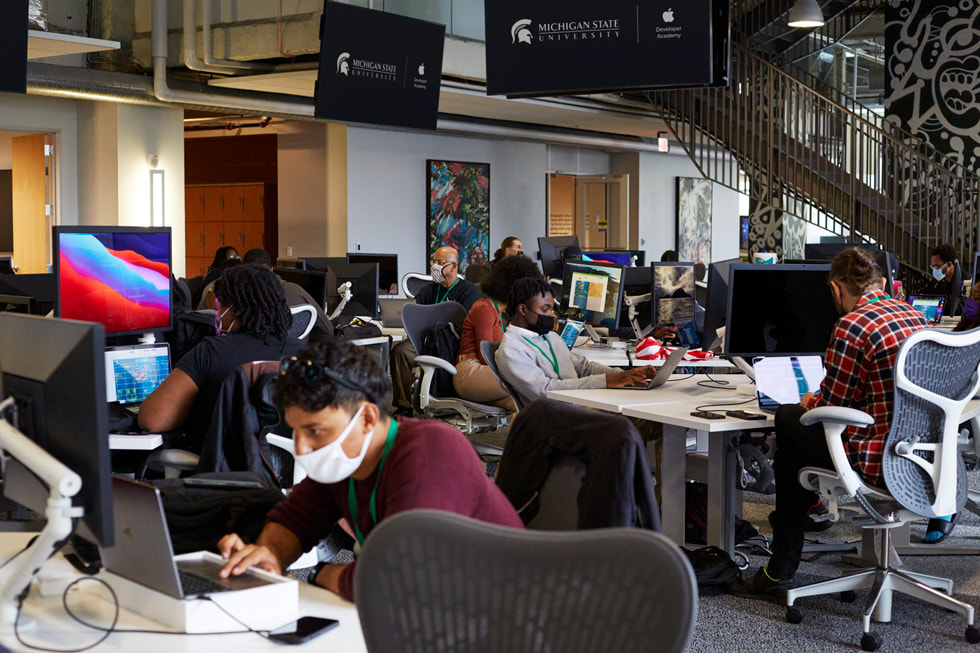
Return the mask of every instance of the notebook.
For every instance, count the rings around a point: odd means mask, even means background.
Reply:
[[[919,311],[930,321],[937,324],[941,321],[945,305],[946,297],[942,295],[918,295],[909,297],[909,302],[913,308]]]
[[[402,316],[402,309],[405,304],[413,302],[415,300],[399,298],[379,298],[378,302],[381,314],[381,322],[383,327],[392,328],[399,328],[403,327]]]
[[[780,405],[798,403],[807,392],[818,392],[825,373],[821,356],[771,356],[754,358],[753,364],[757,395],[760,410],[773,414]]]
[[[620,389],[641,390],[650,390],[662,386],[668,381],[670,376],[683,359],[688,350],[688,347],[680,347],[674,350],[657,372],[656,376],[645,384],[626,386]]]
[[[167,343],[111,347],[107,347],[105,353],[106,381],[106,395],[108,403],[117,402],[135,411],[145,398],[158,387],[170,373],[170,351]]]
[[[103,565],[107,571],[176,599],[193,599],[215,593],[263,587],[276,583],[250,570],[241,575],[222,579],[218,575],[223,565],[222,561],[204,557],[192,560],[175,560],[169,532],[159,491],[152,485],[114,476],[112,482],[115,544],[110,547],[99,547]]]

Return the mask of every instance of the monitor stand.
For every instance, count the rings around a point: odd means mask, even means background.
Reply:
[[[156,336],[155,332],[145,332],[139,337],[138,342],[141,344],[156,344]]]

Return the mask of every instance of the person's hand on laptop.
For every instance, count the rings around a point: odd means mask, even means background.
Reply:
[[[245,572],[249,568],[254,566],[271,573],[282,574],[282,564],[278,556],[267,546],[263,544],[247,544],[236,534],[232,533],[224,536],[217,545],[220,555],[227,561],[221,571],[219,576],[226,578],[232,575],[239,575]]]
[[[656,376],[656,369],[652,366],[640,366],[618,373],[606,374],[606,388],[620,388],[630,386],[646,385],[647,382]]]

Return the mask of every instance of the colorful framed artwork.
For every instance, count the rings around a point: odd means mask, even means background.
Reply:
[[[691,178],[677,177],[676,246],[680,261],[709,264],[711,260],[712,218],[712,195],[713,185],[711,181],[701,178]]]
[[[488,261],[490,225],[490,163],[455,162],[431,159],[426,161],[427,180],[426,235],[426,262],[432,261],[433,254],[439,247],[450,246],[459,250],[459,272],[463,273],[470,264],[484,264]]]

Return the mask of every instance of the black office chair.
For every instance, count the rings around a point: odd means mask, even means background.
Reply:
[[[422,288],[432,282],[432,276],[420,273],[407,273],[402,277],[401,284],[403,293],[408,299],[413,299]]]
[[[354,580],[359,617],[368,652],[426,653],[448,651],[471,653],[536,653],[540,651],[571,653],[613,651],[617,653],[682,652],[689,642],[697,617],[697,588],[692,568],[679,547],[661,534],[635,529],[607,529],[562,533],[514,529],[481,522],[452,513],[430,510],[411,510],[383,520],[365,541]]]

